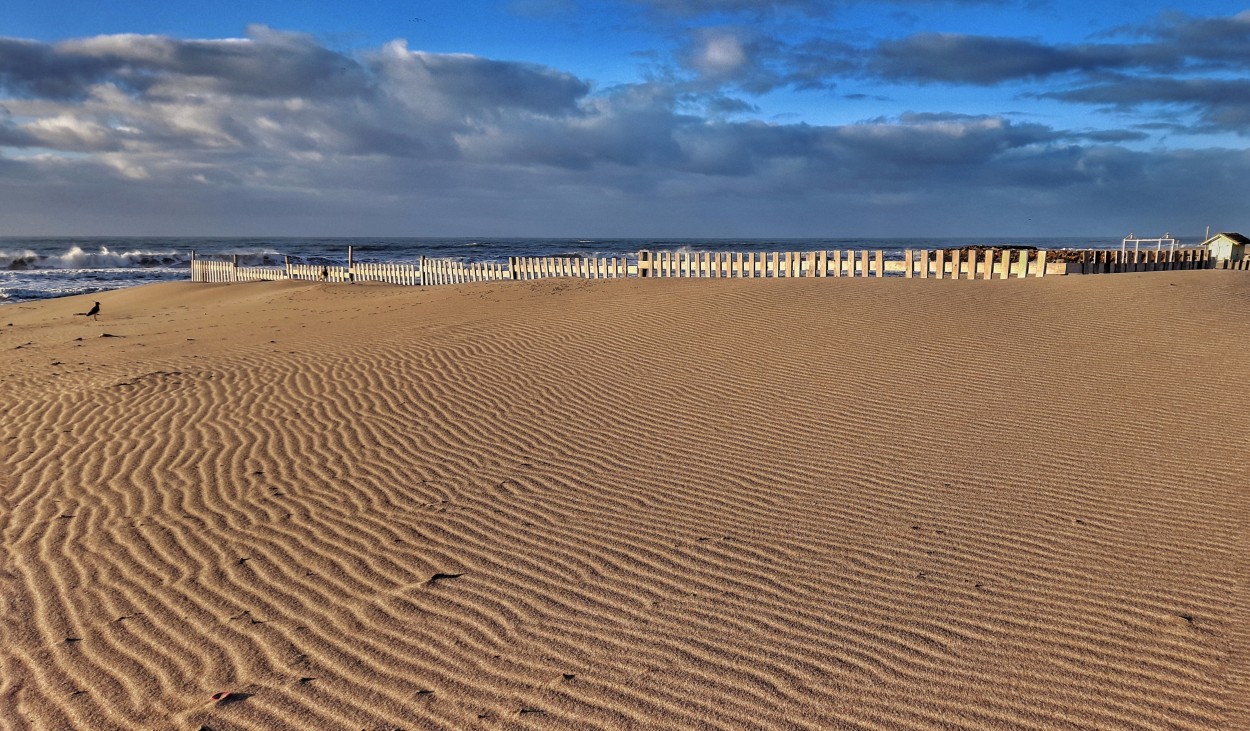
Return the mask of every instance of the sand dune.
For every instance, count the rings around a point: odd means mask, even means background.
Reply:
[[[0,307],[0,388],[5,393],[0,443],[0,729],[602,729],[1237,729],[1250,727],[1250,537],[1250,389],[1250,278],[1240,272],[1175,272],[994,282],[905,280],[549,281],[425,289],[307,284],[159,285],[101,294],[101,320],[73,317],[86,298]]]

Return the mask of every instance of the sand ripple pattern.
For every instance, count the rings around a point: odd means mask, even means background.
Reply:
[[[1241,273],[1182,272],[1016,282],[663,280],[496,283],[432,290],[299,284],[171,285],[109,294],[104,311],[134,313],[107,324],[50,325],[50,304],[23,309],[0,339],[7,401],[0,439],[3,555],[0,574],[0,729],[1092,729],[1236,729],[1247,725],[1250,474],[1249,320],[1250,282]]]

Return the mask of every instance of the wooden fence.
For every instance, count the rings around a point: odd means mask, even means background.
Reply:
[[[638,277],[754,278],[839,277],[883,277],[889,275],[924,278],[975,279],[1041,276],[1050,273],[1064,273],[1046,263],[1046,251],[1004,250],[996,254],[991,251],[933,250],[905,250],[901,260],[885,259],[884,250],[784,252],[640,252],[638,256]]]
[[[511,274],[511,279],[526,280],[555,277],[576,277],[593,279],[620,278],[638,275],[640,269],[635,265],[631,266],[626,257],[608,258],[540,257],[514,257],[509,260],[507,269]]]
[[[582,257],[512,257],[506,262],[467,262],[454,259],[422,257],[417,264],[354,262],[349,249],[348,266],[327,266],[286,262],[281,266],[239,266],[237,255],[226,261],[191,257],[191,279],[197,282],[236,282],[289,279],[307,281],[348,282],[369,281],[418,286],[563,277],[598,279],[634,277],[655,278],[761,278],[902,276],[908,278],[960,279],[1003,279],[1078,274],[1094,274],[1212,268],[1250,270],[1250,259],[1213,261],[1205,247],[1190,247],[1164,251],[961,249],[905,250],[899,259],[886,259],[883,250],[843,250],[796,252],[708,252],[640,251],[636,255],[608,258]]]

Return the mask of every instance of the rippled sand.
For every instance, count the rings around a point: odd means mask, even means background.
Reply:
[[[551,281],[426,289],[308,284],[156,285],[88,297],[0,307],[0,729],[707,729],[1247,729],[1250,692],[1250,275],[1239,272],[1176,272],[982,282],[917,280]],[[99,322],[71,315],[101,300]]]

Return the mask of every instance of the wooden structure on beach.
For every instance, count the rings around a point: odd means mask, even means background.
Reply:
[[[1211,258],[1218,261],[1240,262],[1246,258],[1247,247],[1250,243],[1250,239],[1240,233],[1230,232],[1220,232],[1203,242],[1203,246],[1207,247],[1211,253]]]
[[[269,280],[292,280],[338,282],[374,282],[418,286],[572,277],[585,279],[646,278],[846,278],[885,277],[986,280],[1080,274],[1096,274],[1218,268],[1250,270],[1250,258],[1216,260],[1207,246],[1161,250],[1100,250],[968,249],[904,250],[899,258],[886,259],[884,250],[840,250],[768,252],[736,252],[640,251],[633,255],[613,257],[511,257],[508,261],[470,262],[457,259],[421,257],[417,263],[354,262],[350,249],[346,267],[285,262],[283,266],[240,266],[237,255],[226,259],[204,259],[192,254],[191,279],[198,282],[239,282]]]

